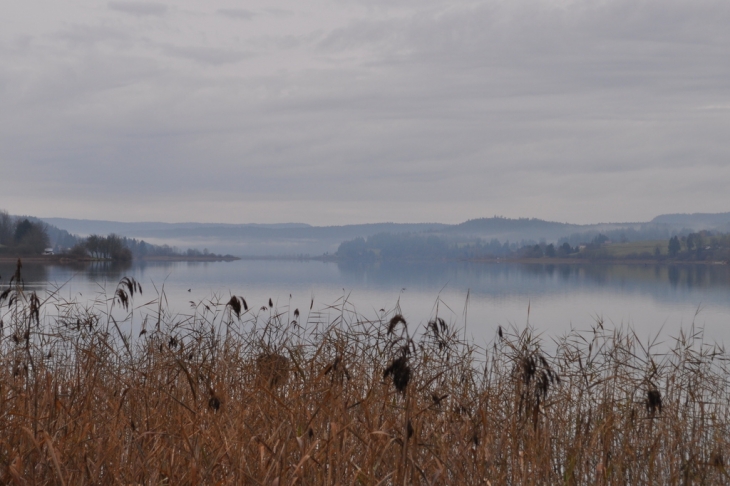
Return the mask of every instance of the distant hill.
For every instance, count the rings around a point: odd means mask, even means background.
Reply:
[[[81,240],[77,235],[72,233],[65,229],[60,228],[56,225],[48,223],[48,222],[32,216],[26,216],[30,221],[46,223],[46,232],[49,238],[50,246],[56,249],[65,248],[70,248],[77,244]]]
[[[277,229],[308,228],[312,226],[301,223],[265,224],[244,224],[240,225],[220,223],[197,223],[193,222],[185,223],[141,222],[120,222],[100,220],[91,220],[64,218],[41,218],[47,223],[65,229],[70,232],[83,236],[94,234],[105,235],[111,233],[122,233],[139,234],[153,231],[194,230],[218,228],[237,228],[244,227],[248,228]]]
[[[652,221],[654,223],[665,224],[677,227],[691,229],[697,231],[705,229],[707,230],[718,229],[727,231],[730,230],[730,212],[724,213],[703,213],[681,214],[666,214],[655,217]]]
[[[475,219],[454,225],[435,223],[380,223],[336,226],[314,226],[299,223],[271,224],[170,223],[144,222],[135,223],[61,218],[43,218],[46,222],[83,236],[94,234],[106,235],[112,233],[131,238],[143,239],[154,244],[175,246],[182,249],[190,247],[243,256],[284,256],[334,254],[342,242],[382,234],[421,234],[441,237],[451,241],[471,241],[477,239],[517,242],[528,241],[554,241],[574,235],[575,239],[592,238],[601,231],[623,230],[640,231],[640,223],[580,225],[525,218],[517,219],[494,217]]]
[[[524,218],[514,219],[498,217],[469,220],[463,223],[451,226],[438,233],[450,239],[468,239],[479,238],[487,241],[496,239],[503,243],[507,241],[513,242],[536,241],[556,242],[562,239],[589,240],[601,233],[634,239],[640,238],[638,235],[647,230],[647,223],[605,223],[582,225],[549,221],[532,218]]]
[[[320,255],[327,252],[334,253],[342,241],[382,233],[414,233],[445,228],[449,225],[434,223],[416,223],[412,224],[384,223],[320,227],[299,223],[269,224],[179,223],[168,223],[146,222],[135,223],[94,220],[83,220],[64,218],[41,218],[46,222],[83,236],[94,234],[106,235],[111,233],[132,238],[144,239],[148,242],[159,245],[165,244],[182,248],[207,248],[212,252],[251,256],[275,256]]]
[[[473,219],[462,223],[448,227],[443,233],[449,235],[474,236],[489,239],[511,240],[534,239],[556,240],[561,237],[581,230],[581,225],[548,221],[532,218],[511,219],[502,217]]]
[[[513,219],[501,217],[472,219],[459,224],[423,223],[383,223],[331,226],[313,226],[301,223],[259,224],[124,222],[59,218],[41,218],[46,222],[71,233],[86,236],[90,234],[106,235],[111,233],[132,238],[143,239],[152,244],[173,246],[182,249],[189,248],[208,249],[212,252],[242,256],[285,256],[335,254],[341,242],[383,234],[408,234],[440,237],[452,243],[497,240],[501,242],[521,243],[533,241],[559,242],[566,241],[572,245],[591,240],[600,233],[615,241],[635,241],[664,239],[683,230],[697,231],[703,229],[730,232],[730,212],[721,214],[661,215],[648,222],[606,223],[582,225],[549,221],[532,218]]]

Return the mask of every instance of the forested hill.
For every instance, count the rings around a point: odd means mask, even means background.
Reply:
[[[665,225],[658,225],[650,223],[603,223],[582,225],[549,221],[532,218],[513,219],[501,217],[492,217],[469,220],[463,223],[449,226],[443,229],[429,232],[429,234],[442,236],[451,240],[471,240],[478,238],[487,241],[496,239],[503,243],[508,241],[513,242],[541,241],[554,242],[563,239],[571,239],[583,241],[587,239],[591,239],[599,234],[613,235],[617,239],[627,239],[631,240],[642,239],[650,233],[652,237],[658,236],[663,238],[671,233]]]
[[[311,227],[310,225],[299,223],[267,224],[234,224],[216,223],[212,224],[191,222],[183,223],[143,222],[121,222],[102,220],[93,220],[62,218],[42,218],[46,223],[63,228],[73,233],[85,236],[93,234],[103,234],[116,233],[128,235],[137,235],[158,232],[188,232],[192,234],[209,231],[213,229],[225,231],[240,228],[245,228],[253,230],[284,229],[298,229]]]
[[[465,235],[477,236],[488,239],[496,238],[502,240],[540,239],[555,240],[575,232],[587,230],[584,226],[574,224],[555,222],[532,218],[525,218],[513,219],[501,217],[493,217],[491,218],[482,218],[469,220],[462,223],[445,228],[439,232],[446,236]]]
[[[214,252],[250,256],[275,256],[318,255],[328,252],[335,252],[341,242],[359,237],[365,237],[380,233],[419,233],[447,228],[449,225],[435,223],[416,223],[412,224],[382,223],[334,226],[313,226],[298,223],[268,224],[179,223],[127,223],[104,221],[66,219],[62,218],[43,218],[46,222],[62,227],[81,235],[112,233],[132,238],[142,239],[159,245],[165,244],[182,248],[188,247],[207,248]]]
[[[653,219],[651,223],[663,224],[695,230],[709,230],[730,231],[730,211],[723,213],[704,213],[682,214],[667,214],[658,216]]]
[[[342,242],[381,234],[404,235],[419,235],[444,239],[449,243],[465,243],[481,241],[494,245],[497,239],[502,246],[506,242],[521,244],[566,241],[573,245],[590,240],[601,234],[614,241],[633,241],[666,239],[684,230],[697,231],[704,229],[716,229],[717,224],[727,220],[730,213],[714,215],[662,215],[649,222],[601,223],[583,225],[529,218],[514,219],[499,217],[473,219],[457,224],[427,223],[382,223],[333,226],[313,226],[301,223],[261,224],[121,222],[54,218],[43,218],[46,222],[78,235],[101,234],[115,234],[131,238],[143,239],[149,243],[185,248],[205,248],[217,253],[245,256],[261,256],[288,257],[305,255],[318,256],[326,253],[334,254]]]

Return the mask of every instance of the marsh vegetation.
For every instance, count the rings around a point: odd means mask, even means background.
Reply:
[[[611,329],[598,320],[588,332],[573,331],[549,340],[532,329],[498,329],[493,341],[483,348],[463,338],[463,330],[443,318],[437,301],[430,321],[419,327],[408,322],[398,306],[368,318],[343,299],[330,306],[295,309],[249,305],[244,296],[231,295],[190,302],[189,312],[177,315],[167,306],[164,290],[144,288],[132,278],[122,278],[112,294],[85,301],[64,300],[52,292],[43,298],[24,289],[21,264],[0,294],[0,479],[3,483],[286,484],[686,484],[725,483],[728,442],[728,370],[726,353],[691,327],[676,336],[641,342],[631,329]]]

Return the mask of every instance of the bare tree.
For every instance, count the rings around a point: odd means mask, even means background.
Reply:
[[[0,245],[5,246],[12,246],[14,242],[14,225],[13,218],[4,210],[0,210]]]

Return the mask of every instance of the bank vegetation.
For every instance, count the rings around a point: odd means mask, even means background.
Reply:
[[[67,301],[58,292],[42,296],[24,289],[20,264],[0,295],[0,481],[4,484],[260,484],[727,484],[729,398],[727,355],[719,346],[704,342],[701,331],[691,328],[680,334],[642,343],[631,329],[610,329],[604,322],[548,340],[531,329],[495,329],[494,340],[484,347],[464,338],[463,328],[441,318],[437,301],[430,322],[415,326],[397,307],[366,318],[343,299],[329,306],[310,305],[309,309],[276,308],[271,300],[257,305],[236,294],[192,302],[184,315],[167,308],[164,290],[154,291],[125,276],[111,295],[100,294],[94,301]]]

